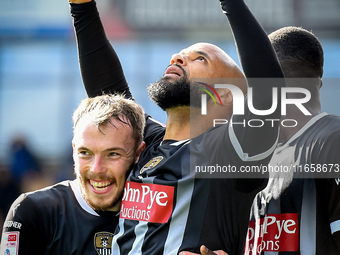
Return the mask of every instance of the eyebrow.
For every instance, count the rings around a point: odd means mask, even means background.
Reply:
[[[210,57],[206,52],[198,50],[199,51],[195,51],[196,53],[205,57],[208,59],[210,59]]]
[[[82,146],[75,149],[79,150],[77,151],[82,150],[90,150],[86,147]]]
[[[105,152],[114,151],[124,151],[124,149],[120,147],[110,147],[112,148],[108,148],[104,150]],[[89,148],[82,146],[78,148],[78,152],[80,150],[84,150],[91,151]]]
[[[113,151],[125,151],[125,149],[121,147],[111,147],[113,148],[108,148],[105,150],[106,152]]]

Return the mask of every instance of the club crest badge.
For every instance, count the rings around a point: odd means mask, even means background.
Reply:
[[[113,236],[113,234],[109,232],[99,232],[95,234],[94,239],[94,245],[98,255],[111,255],[111,251]]]
[[[164,156],[160,156],[156,157],[152,159],[141,168],[140,173],[141,174],[149,169],[150,169],[156,166],[162,161],[163,157]]]

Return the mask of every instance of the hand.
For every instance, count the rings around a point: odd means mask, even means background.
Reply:
[[[88,3],[86,2],[90,2],[93,0],[69,0],[70,3],[79,4]]]
[[[214,252],[208,249],[206,246],[202,245],[200,248],[201,255],[228,255],[227,253],[221,250],[214,251]],[[200,255],[195,253],[190,252],[183,251],[178,254],[180,255]]]
[[[230,7],[233,3],[235,4],[237,2],[242,2],[242,0],[219,0],[223,11],[224,13],[228,13],[228,11],[230,8]]]
[[[227,0],[219,0],[223,11],[226,12],[227,10]]]

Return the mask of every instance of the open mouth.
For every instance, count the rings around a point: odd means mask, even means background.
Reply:
[[[177,66],[172,65],[174,66],[169,66],[166,70],[165,75],[175,75],[179,77],[181,77],[183,75],[183,71]]]
[[[100,182],[92,180],[90,180],[90,184],[93,188],[95,190],[100,192],[104,191],[109,188],[112,183],[110,182]]]

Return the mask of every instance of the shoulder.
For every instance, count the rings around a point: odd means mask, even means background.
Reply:
[[[329,135],[330,134],[335,133],[335,134],[340,132],[340,116],[329,114],[327,114],[318,121],[316,122],[314,126],[320,130],[317,131],[320,131],[319,134],[323,134],[328,137]]]
[[[62,197],[69,196],[67,195],[71,194],[70,181],[64,181],[38,190],[26,193],[23,195],[33,201],[38,202],[36,203],[41,203],[45,201],[49,201],[58,200]]]
[[[320,149],[316,151],[316,155],[318,159],[318,163],[325,163],[340,164],[340,160],[339,156],[340,150],[339,143],[340,145],[340,117],[333,115],[327,115],[319,121],[324,123],[315,130],[317,139],[315,139],[315,143],[319,145],[316,147]]]
[[[337,139],[339,135],[340,131],[340,118],[339,116],[323,113],[321,113],[312,119],[295,135],[297,138],[296,140],[303,144],[310,143],[318,145],[322,145],[325,141],[331,141],[332,137]],[[291,141],[295,141],[292,138]]]
[[[318,121],[320,122],[315,124],[317,124],[317,128],[315,128],[319,130],[316,130],[320,137],[321,139],[321,137],[325,138],[323,139],[326,144],[339,144],[340,138],[340,116],[332,115],[327,115]]]
[[[65,208],[70,210],[70,203],[64,201],[72,201],[70,198],[72,191],[69,185],[71,182],[65,181],[43,189],[21,194],[13,203],[7,215],[3,228],[3,232],[6,238],[15,234],[17,239],[16,250],[18,247],[18,243],[19,243],[22,254],[44,254],[43,252],[49,239],[55,232],[60,222],[64,222],[67,217],[65,213]],[[38,239],[40,242],[36,243]]]
[[[146,123],[144,131],[144,140],[146,144],[147,145],[151,144],[153,141],[161,139],[164,137],[166,127],[165,124],[162,123],[154,119],[150,116],[149,115],[145,115],[146,119]]]
[[[72,193],[70,186],[70,181],[65,181],[54,185],[38,190],[21,194],[13,203],[10,209],[11,214],[14,216],[18,214],[29,215],[29,212],[33,213],[37,213],[40,211],[44,211],[46,212],[59,205],[63,201],[68,199]]]

